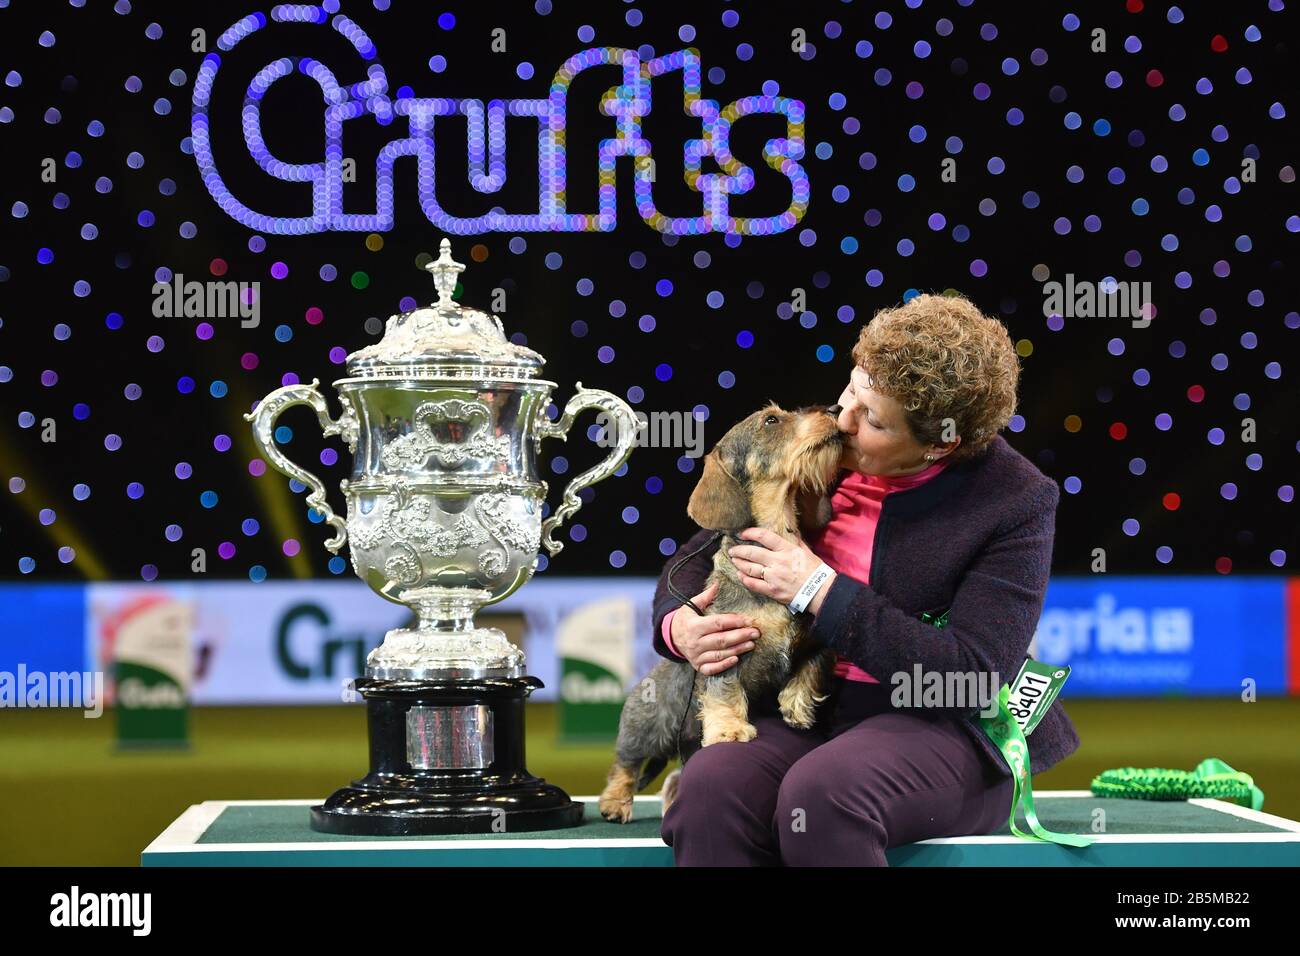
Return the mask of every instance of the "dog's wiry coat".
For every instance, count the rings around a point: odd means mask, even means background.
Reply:
[[[644,788],[685,745],[751,740],[757,733],[748,719],[749,700],[779,688],[778,705],[787,725],[812,728],[834,654],[808,647],[805,640],[810,614],[792,615],[784,604],[746,589],[729,553],[735,544],[755,544],[737,537],[749,525],[765,528],[788,540],[825,525],[830,518],[829,487],[838,470],[843,444],[834,418],[823,406],[788,412],[771,403],[733,427],[709,454],[687,510],[700,526],[725,532],[708,582],[718,582],[718,592],[706,614],[739,614],[760,632],[752,651],[740,655],[738,664],[715,676],[698,675],[688,662],[661,660],[627,697],[621,714],[615,761],[598,805],[605,819],[623,823],[631,818],[634,792]],[[675,773],[664,784],[664,811],[677,791]],[[692,694],[698,706],[685,713]]]

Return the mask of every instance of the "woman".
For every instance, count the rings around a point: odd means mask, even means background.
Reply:
[[[834,571],[807,604],[813,641],[837,652],[836,673],[813,730],[794,729],[783,723],[773,698],[752,703],[753,741],[717,743],[689,755],[661,830],[679,865],[886,865],[885,849],[933,837],[994,832],[1011,813],[1012,781],[1004,759],[976,722],[982,702],[944,701],[944,708],[893,706],[894,689],[914,679],[974,680],[985,696],[1014,680],[1026,655],[1043,603],[1052,552],[1058,486],[997,435],[1015,410],[1019,363],[1006,328],[961,297],[920,295],[898,308],[882,311],[863,329],[852,353],[855,365],[833,413],[846,440],[842,472],[833,493],[831,522],[808,540],[791,543],[763,529],[747,529],[730,553],[746,588],[788,604],[824,561]],[[655,647],[663,656],[688,660],[699,673],[711,676],[736,665],[757,634],[734,615],[707,613],[717,588],[704,589],[716,546],[690,559],[674,576],[674,585],[706,613],[700,616],[668,595],[666,566],[655,598]],[[1028,739],[1031,771],[1046,770],[1079,746],[1073,725],[1057,701]],[[682,547],[686,553],[704,544],[711,533],[702,531]]]

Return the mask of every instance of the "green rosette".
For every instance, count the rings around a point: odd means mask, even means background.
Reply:
[[[1206,758],[1192,771],[1158,768],[1141,768],[1125,767],[1105,771],[1093,779],[1090,791],[1097,796],[1164,801],[1210,798],[1231,802],[1256,811],[1261,810],[1264,802],[1264,794],[1249,774],[1237,771],[1218,758]]]

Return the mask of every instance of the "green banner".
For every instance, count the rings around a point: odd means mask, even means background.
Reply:
[[[122,748],[166,747],[185,747],[189,746],[188,725],[188,703],[184,690],[171,675],[143,665],[121,660],[115,665],[115,710],[118,746]]]
[[[561,659],[561,673],[559,717],[559,735],[561,740],[575,743],[613,741],[617,736],[620,717],[626,694],[618,675],[588,660],[567,657]]]

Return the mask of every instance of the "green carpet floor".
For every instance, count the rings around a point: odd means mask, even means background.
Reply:
[[[358,707],[202,708],[192,713],[192,748],[186,752],[114,752],[112,715],[86,721],[79,711],[9,710],[0,713],[0,864],[137,865],[140,851],[189,805],[212,799],[284,799],[321,797],[365,772],[365,711]],[[1248,773],[1266,793],[1265,811],[1300,819],[1300,698],[1271,698],[1248,704],[1232,700],[1171,699],[1069,702],[1066,706],[1078,729],[1083,746],[1063,764],[1034,778],[1037,789],[1085,789],[1096,772],[1119,766],[1163,766],[1190,770],[1206,756],[1215,756]],[[600,792],[613,745],[563,746],[556,742],[556,713],[552,704],[528,705],[527,768],[576,795]]]

